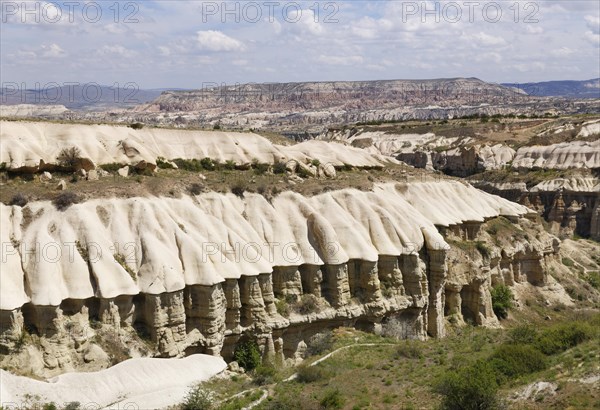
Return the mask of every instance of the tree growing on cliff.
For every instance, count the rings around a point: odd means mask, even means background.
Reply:
[[[236,347],[234,354],[234,360],[242,367],[247,371],[255,369],[261,362],[261,355],[258,346],[255,341],[249,340],[242,343]]]
[[[502,285],[498,285],[491,290],[492,303],[492,307],[494,312],[498,318],[505,319],[508,315],[508,311],[513,305],[513,296],[512,292],[508,286]]]

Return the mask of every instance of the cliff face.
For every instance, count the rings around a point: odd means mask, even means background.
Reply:
[[[474,185],[488,192],[522,204],[535,210],[549,222],[549,228],[554,234],[569,237],[575,235],[596,239],[600,238],[600,233],[598,224],[600,204],[600,181],[594,177],[574,177],[572,178],[560,178],[542,182],[528,189],[525,183],[517,184],[498,184],[482,181],[473,181]]]
[[[108,354],[128,344],[136,348],[126,354],[177,357],[202,352],[230,358],[239,340],[256,338],[264,354],[291,359],[301,356],[311,336],[325,329],[345,325],[377,331],[394,317],[402,324],[405,338],[444,337],[445,316],[452,315],[484,325],[495,324],[488,288],[493,284],[525,281],[538,285],[545,284],[544,261],[557,250],[550,235],[518,244],[499,241],[486,250],[460,257],[455,252],[473,247],[480,239],[492,244],[492,238],[480,227],[502,214],[515,233],[521,232],[528,209],[456,181],[378,185],[373,192],[341,190],[306,198],[288,191],[269,202],[259,195],[248,194],[242,199],[232,195],[208,194],[180,199],[122,199],[87,201],[60,212],[47,202],[31,203],[24,208],[0,206],[3,248],[0,349],[27,361],[30,373],[49,376],[79,367],[106,367]],[[292,308],[288,314],[277,307],[288,302]]]

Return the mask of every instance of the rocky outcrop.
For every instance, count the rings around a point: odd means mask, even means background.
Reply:
[[[590,235],[593,239],[598,240],[600,240],[600,202],[597,202],[592,212],[592,215],[590,227]]]
[[[94,358],[92,340],[102,340],[108,332],[116,337],[113,346],[130,333],[149,340],[154,355],[178,358],[192,352],[231,357],[237,343],[251,337],[258,340],[264,354],[293,359],[300,356],[310,337],[324,329],[345,325],[375,331],[392,318],[403,324],[406,338],[444,337],[447,289],[460,289],[448,298],[455,303],[460,293],[462,311],[480,312],[486,320],[476,321],[485,325],[493,319],[489,296],[492,266],[476,277],[457,280],[446,260],[450,248],[440,231],[472,240],[482,234],[481,225],[488,219],[503,215],[515,221],[530,212],[527,208],[479,191],[469,185],[451,181],[377,185],[372,193],[353,190],[334,191],[308,198],[287,191],[269,202],[260,195],[248,194],[244,197],[211,193],[177,199],[159,198],[106,199],[83,202],[60,212],[47,202],[31,202],[24,208],[0,205],[3,251],[0,343],[4,352],[13,352],[22,342],[23,328],[41,341],[36,351],[43,357],[41,368],[59,372],[75,367],[86,357]],[[542,254],[535,247],[511,254],[515,278],[543,284]],[[311,299],[313,308],[289,312],[284,317],[277,307],[282,303],[296,304]]]
[[[94,168],[94,163],[99,165],[110,163],[130,164],[140,171],[154,171],[157,158],[169,160],[180,158],[187,159],[198,159],[209,158],[219,162],[232,161],[239,165],[248,165],[255,161],[268,164],[282,162],[290,165],[308,167],[312,160],[319,160],[323,174],[333,175],[336,167],[342,167],[347,164],[357,167],[380,167],[393,159],[374,156],[360,149],[347,146],[328,144],[322,141],[309,141],[299,144],[287,146],[273,144],[268,139],[253,133],[179,130],[152,128],[134,129],[124,126],[67,124],[1,121],[0,136],[3,145],[0,154],[0,163],[4,163],[8,171],[19,172],[67,171],[70,170],[54,164],[62,149],[78,147],[82,159],[75,168],[89,170]]]
[[[595,169],[600,168],[600,140],[594,141],[579,141],[565,142],[544,146],[539,146],[523,147],[519,148],[513,161],[512,166],[517,169],[533,169],[537,168],[550,169],[584,168]]]
[[[502,144],[498,144],[493,146],[483,145],[465,146],[444,150],[430,151],[432,150],[417,150],[399,153],[396,158],[401,161],[418,168],[423,168],[439,170],[449,175],[459,176],[463,177],[489,170],[494,170],[503,168],[512,161],[515,155],[515,151],[511,148]]]
[[[484,181],[472,181],[475,186],[488,192],[522,204],[539,212],[550,224],[549,229],[555,234],[565,237],[570,237],[575,234],[584,237],[598,238],[597,218],[597,210],[600,203],[600,181],[594,177],[573,177],[571,178],[560,178],[544,181],[528,189],[525,183],[506,183],[496,184]]]

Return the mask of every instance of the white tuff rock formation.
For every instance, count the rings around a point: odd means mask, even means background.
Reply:
[[[91,200],[58,212],[50,202],[29,203],[25,208],[0,205],[1,240],[3,245],[0,346],[6,353],[15,348],[24,327],[35,330],[47,343],[43,345],[43,366],[51,375],[74,369],[73,337],[81,353],[94,335],[87,322],[93,319],[115,329],[143,326],[156,344],[157,353],[168,358],[195,352],[231,357],[235,343],[247,333],[257,337],[265,354],[294,357],[308,337],[325,327],[346,324],[375,330],[391,316],[399,317],[406,329],[406,337],[444,336],[445,292],[454,288],[453,304],[461,305],[460,293],[466,310],[480,313],[473,320],[484,325],[494,318],[489,304],[489,276],[479,278],[475,288],[466,277],[446,287],[448,246],[438,229],[473,239],[484,220],[502,215],[514,220],[531,212],[526,208],[458,182],[425,182],[421,183],[376,185],[372,193],[346,189],[307,198],[292,192],[283,193],[269,202],[262,195],[248,194],[242,199],[231,194],[210,193],[180,199],[144,198]],[[521,264],[544,256],[533,248],[524,255],[522,249],[503,258],[504,268],[514,266],[516,278],[543,282],[543,277]],[[276,313],[275,300],[299,300],[309,294],[319,300],[322,309],[285,318]]]

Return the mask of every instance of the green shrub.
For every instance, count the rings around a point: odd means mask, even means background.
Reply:
[[[321,162],[317,159],[313,159],[311,162],[311,165],[315,167],[319,167],[320,163]]]
[[[192,172],[199,172],[203,170],[204,169],[200,161],[196,159],[192,159],[190,160],[178,158],[173,160],[173,161],[177,166],[179,169]]]
[[[491,255],[491,250],[484,242],[480,241],[475,242],[476,248],[482,256],[482,257],[487,258],[489,258]]]
[[[119,169],[123,167],[125,165],[118,163],[107,163],[109,164],[104,164],[100,165],[100,169],[101,168],[105,171],[111,173],[116,173]]]
[[[302,167],[299,166],[296,172],[297,172],[298,176],[299,176],[302,178],[307,179],[311,177],[312,175],[306,168]]]
[[[303,410],[303,405],[302,401],[297,400],[297,397],[290,395],[291,396],[277,397],[272,400],[269,396],[269,401],[267,401],[260,407],[265,410]]]
[[[213,159],[207,157],[200,160],[200,164],[203,169],[209,171],[214,171],[216,168],[216,162],[212,160]]]
[[[585,278],[588,283],[594,288],[598,290],[600,290],[600,272],[590,272]]]
[[[243,368],[248,371],[252,370],[258,367],[261,362],[261,355],[258,346],[255,341],[249,340],[242,343],[236,347],[234,354],[234,360]]]
[[[326,379],[330,377],[330,373],[324,369],[318,366],[299,366],[297,373],[297,381],[301,383],[310,383]]]
[[[495,314],[500,318],[506,318],[508,315],[508,311],[513,305],[513,295],[511,289],[504,285],[498,285],[491,290],[492,303],[492,307]]]
[[[227,160],[223,165],[223,168],[227,170],[235,170],[236,166],[236,165],[235,161],[231,160]]]
[[[399,344],[396,350],[395,357],[398,358],[410,358],[408,359],[422,358],[423,355],[421,347],[417,342],[413,341],[406,341],[403,343]]]
[[[278,313],[282,316],[287,318],[290,314],[290,309],[289,305],[286,300],[283,300],[277,299],[275,303],[277,312]]]
[[[574,267],[574,261],[572,259],[568,258],[564,257],[566,258],[562,258],[562,264],[568,267]]]
[[[164,158],[162,157],[158,157],[156,160],[156,164],[159,169],[174,169],[174,168],[173,164]]]
[[[240,181],[231,187],[231,192],[235,195],[241,198],[243,198],[245,193],[248,188],[247,183],[244,181]]]
[[[253,382],[260,386],[267,384],[271,384],[275,382],[277,377],[277,372],[274,366],[270,364],[259,364],[255,369],[253,373]]]
[[[82,407],[81,406],[80,402],[74,401],[72,402],[70,402],[65,405],[64,410],[78,410]]]
[[[321,354],[329,350],[333,347],[333,336],[331,331],[324,331],[314,335],[308,340],[307,345],[307,353],[312,356]]]
[[[497,372],[508,378],[520,376],[542,370],[546,368],[546,358],[542,352],[530,345],[525,345],[505,344],[497,347],[490,358],[491,364]]]
[[[254,173],[258,175],[260,175],[264,174],[269,171],[270,165],[266,163],[261,163],[256,159],[255,158],[252,162],[252,168],[254,169]]]
[[[199,385],[194,388],[188,392],[181,406],[183,410],[210,410],[214,408],[212,394],[204,389]]]
[[[137,130],[145,128],[144,127],[144,125],[145,124],[137,122],[139,123],[133,123],[128,126],[131,128]]]
[[[54,402],[49,402],[51,403],[46,403],[42,406],[42,410],[59,410]]]
[[[273,172],[276,174],[284,174],[287,172],[287,168],[286,163],[282,162],[276,162],[273,167]]]
[[[314,295],[310,294],[303,294],[299,301],[295,303],[294,308],[297,312],[301,314],[318,313],[320,310],[318,298]]]
[[[339,409],[343,407],[345,400],[341,393],[338,389],[333,389],[335,390],[330,390],[326,392],[320,401],[321,406],[326,409]]]
[[[590,339],[594,336],[594,328],[588,323],[576,321],[578,322],[565,323],[556,325],[544,330],[539,336],[535,344],[536,347],[544,353],[548,355],[559,353]]]
[[[520,325],[510,330],[509,335],[509,341],[514,344],[534,344],[537,339],[539,334],[537,329],[531,325]]]
[[[496,375],[491,365],[483,361],[478,361],[473,364],[462,368],[455,372],[451,371],[447,372],[442,378],[437,387],[437,391],[443,396],[441,408],[449,410],[470,410],[493,409],[498,407],[497,393],[498,387]]]

